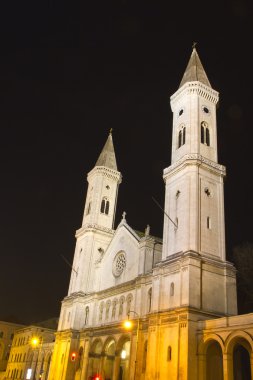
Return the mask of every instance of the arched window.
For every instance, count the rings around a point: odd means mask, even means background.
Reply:
[[[179,131],[178,136],[178,148],[179,148],[183,145],[185,144],[186,138],[186,129],[184,125]]]
[[[105,206],[105,214],[108,215],[109,211],[109,202],[107,199]]]
[[[146,370],[147,353],[147,339],[144,344],[143,357],[142,368],[142,372],[143,374]]]
[[[174,284],[173,281],[170,285],[170,296],[174,296]]]
[[[102,321],[103,313],[104,305],[103,301],[100,305],[99,312],[99,321]]]
[[[103,213],[105,212],[105,199],[103,199],[101,203],[101,207],[100,212]]]
[[[111,302],[109,299],[106,303],[106,316],[105,317],[107,321],[109,318],[109,314],[110,310]]]
[[[183,131],[183,144],[182,145],[186,144],[185,143],[186,137],[186,130],[184,126]]]
[[[180,148],[182,144],[181,145],[182,139],[182,132],[180,129],[178,136],[178,148]]]
[[[126,309],[126,313],[128,316],[128,312],[129,313],[131,309],[131,305],[133,297],[132,294],[129,294],[126,299],[127,303]]]
[[[150,288],[148,292],[148,312],[152,311],[151,310],[152,298],[152,288]]]
[[[206,128],[206,145],[209,146],[210,146],[210,133],[208,128]]]
[[[91,202],[89,202],[88,205],[86,214],[88,214],[86,215],[90,214],[91,208]]]
[[[84,347],[80,346],[78,354],[77,369],[79,369],[81,367],[82,363],[83,349],[83,348]]]
[[[171,346],[168,346],[167,351],[167,361],[171,361],[172,357],[172,350]]]
[[[122,316],[123,312],[124,302],[125,301],[124,298],[125,297],[121,297],[119,301],[119,316]]]
[[[103,214],[108,215],[109,211],[109,200],[107,198],[103,198],[101,204],[100,212]]]
[[[204,121],[202,121],[201,124],[201,143],[206,145],[209,146],[210,146],[210,133],[208,125],[208,123]]]
[[[113,300],[112,305],[112,319],[115,319],[116,314],[116,310],[117,300]]]
[[[205,141],[205,130],[203,125],[201,123],[201,143],[205,144],[204,143]]]
[[[84,324],[87,325],[88,324],[89,314],[89,309],[88,305],[85,309],[85,320]]]

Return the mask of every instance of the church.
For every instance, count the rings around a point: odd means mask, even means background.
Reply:
[[[219,98],[219,93],[212,88],[195,47],[194,46],[189,61],[178,88],[170,100],[173,117],[171,157],[171,165],[164,169],[163,176],[165,187],[163,239],[152,236],[149,226],[141,233],[128,224],[125,212],[118,226],[113,225],[122,176],[117,167],[112,135],[110,133],[93,169],[87,174],[88,186],[81,228],[76,231],[76,244],[68,294],[63,300],[49,376],[49,380],[89,380],[97,378],[103,380],[152,380],[159,379],[202,380],[253,379],[253,314],[237,315],[236,272],[234,265],[226,260],[223,180],[226,174],[226,168],[218,162],[216,108]]]

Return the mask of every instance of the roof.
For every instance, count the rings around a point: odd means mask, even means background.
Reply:
[[[211,85],[208,79],[196,49],[194,46],[191,56],[179,87],[179,88],[183,86],[185,83],[189,82],[198,81],[210,87],[211,87]]]
[[[104,146],[97,161],[95,166],[102,166],[115,170],[117,170],[117,166],[114,148],[111,130],[110,133]]]

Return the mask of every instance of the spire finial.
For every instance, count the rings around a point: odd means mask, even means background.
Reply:
[[[122,215],[122,220],[125,221],[126,219],[126,212],[124,211]]]
[[[145,235],[146,237],[150,235],[150,227],[148,224],[145,230]]]
[[[112,134],[113,128],[110,128],[110,132],[109,130],[110,136]]]
[[[192,49],[195,49],[197,44],[197,42],[193,42],[192,47]]]

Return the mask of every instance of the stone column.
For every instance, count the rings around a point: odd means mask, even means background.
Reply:
[[[102,352],[101,355],[99,368],[99,372],[102,377],[103,380],[104,380],[104,365],[106,360],[106,356],[105,352]]]
[[[113,368],[113,375],[112,380],[118,380],[120,364],[121,360],[120,352],[115,352],[115,356]]]
[[[89,340],[85,340],[83,356],[83,361],[84,362],[80,363],[81,367],[81,380],[86,380],[87,378],[88,372],[89,358],[90,342]]]
[[[233,368],[232,355],[230,354],[223,353],[223,370],[224,380],[233,380]]]
[[[251,373],[251,380],[253,380],[253,351],[250,355],[250,359]]]
[[[199,376],[199,380],[206,380],[206,355],[200,355],[199,353],[198,358],[198,362]]]

